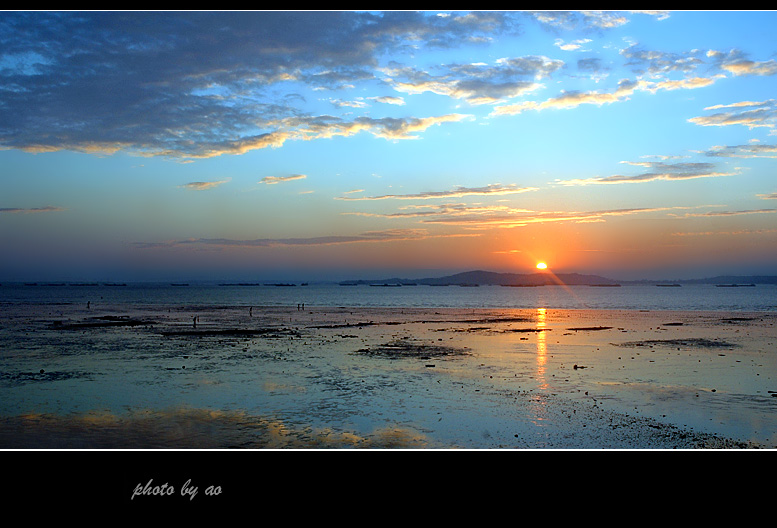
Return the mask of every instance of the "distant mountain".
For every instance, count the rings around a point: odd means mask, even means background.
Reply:
[[[512,273],[504,273],[476,270],[441,277],[416,279],[395,278],[368,280],[355,280],[339,282],[343,285],[357,285],[394,286],[398,285],[463,286],[497,285],[504,286],[538,286],[559,284],[572,285],[607,286],[646,284],[777,284],[777,276],[720,276],[697,279],[686,279],[673,281],[656,280],[619,281],[595,275],[588,275],[573,273],[561,273],[557,274],[545,273],[522,274]]]
[[[395,278],[375,280],[366,280],[344,281],[339,284],[344,285],[355,285],[359,284],[380,285],[419,285],[442,286],[450,285],[467,286],[492,285],[509,286],[536,286],[560,284],[571,285],[580,285],[613,286],[619,284],[614,280],[594,275],[584,275],[575,273],[563,274],[538,273],[530,274],[501,273],[477,270],[436,278],[425,278],[416,280]]]

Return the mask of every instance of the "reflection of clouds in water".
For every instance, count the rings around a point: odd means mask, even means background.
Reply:
[[[229,411],[181,408],[181,409],[133,411],[125,415],[97,412],[66,416],[51,414],[29,414],[1,418],[0,423],[0,449],[212,449],[235,448],[261,449],[344,448],[418,448],[429,447],[429,439],[424,435],[404,427],[386,426],[367,435],[324,429],[316,429],[310,426],[290,426],[279,420],[248,414],[242,411]]]

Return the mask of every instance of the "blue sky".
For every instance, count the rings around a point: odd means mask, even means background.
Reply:
[[[82,12],[10,11],[0,14],[0,243],[3,247],[0,280],[162,279],[173,278],[324,278],[381,277],[385,273],[421,276],[473,269],[529,273],[539,259],[558,272],[597,273],[618,278],[681,278],[723,273],[773,273],[777,260],[776,155],[777,13],[770,11],[688,11],[282,12]]]

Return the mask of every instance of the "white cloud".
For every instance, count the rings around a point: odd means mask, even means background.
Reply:
[[[554,41],[554,45],[565,51],[580,51],[584,44],[591,42],[591,39],[579,39],[568,42],[566,42],[562,39],[559,38]]]
[[[228,177],[228,179],[216,181],[192,182],[180,186],[178,187],[184,188],[190,190],[194,190],[198,191],[211,189],[219,186],[230,181],[232,179]]]
[[[404,106],[406,104],[405,100],[401,97],[391,96],[380,96],[376,97],[369,98],[375,101],[380,103],[396,105],[400,106]]]
[[[284,182],[305,179],[308,177],[303,174],[294,174],[296,175],[284,176],[268,176],[261,179],[259,183],[262,183],[270,185],[279,183]]]
[[[401,200],[428,199],[446,198],[476,195],[500,195],[522,193],[536,190],[536,188],[530,187],[519,187],[514,184],[507,185],[497,184],[490,184],[483,187],[458,187],[449,191],[430,191],[412,194],[397,195],[399,194],[364,197],[337,197],[334,199],[343,200],[361,201],[372,200],[401,199]]]
[[[674,181],[704,178],[709,178],[731,176],[738,173],[717,171],[715,165],[711,163],[678,163],[670,164],[662,162],[623,162],[631,165],[647,167],[651,171],[633,175],[614,175],[610,176],[567,180],[558,180],[554,183],[567,186],[597,185],[614,184],[641,183],[662,180]]]
[[[727,111],[720,112],[707,116],[699,116],[688,119],[689,122],[702,126],[726,126],[739,125],[747,127],[751,129],[762,127],[773,128],[775,119],[777,121],[777,100],[772,99],[760,102],[746,101],[725,105],[716,105],[705,108],[705,110],[709,110],[726,109]]]

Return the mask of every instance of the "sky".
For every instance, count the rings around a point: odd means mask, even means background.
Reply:
[[[310,280],[437,276],[473,269],[530,274],[541,260],[556,273],[592,273],[623,280],[693,278],[727,274],[775,274],[777,259],[777,38],[777,11],[488,11],[478,12],[344,11],[4,11],[0,21],[0,280]]]

